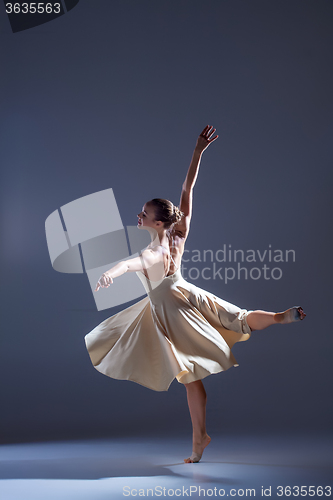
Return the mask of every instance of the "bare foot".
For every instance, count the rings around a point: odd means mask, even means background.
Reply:
[[[286,324],[302,320],[306,317],[306,315],[303,310],[302,307],[295,306],[295,307],[289,309],[285,311],[280,313],[276,313],[274,316],[275,321],[281,324]]]
[[[184,460],[185,463],[195,463],[199,462],[202,456],[204,448],[209,444],[211,440],[210,435],[209,437],[207,433],[200,441],[193,442],[193,449],[192,454],[189,458],[185,459]]]

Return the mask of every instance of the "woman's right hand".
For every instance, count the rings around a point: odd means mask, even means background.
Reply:
[[[104,272],[98,281],[96,287],[94,291],[98,291],[100,287],[104,288],[108,288],[113,282],[113,280],[111,276],[106,272],[105,274]]]
[[[218,134],[214,137],[211,137],[215,134],[216,129],[211,126],[207,125],[203,130],[199,136],[197,140],[196,146],[195,149],[201,153],[214,141],[218,138]]]

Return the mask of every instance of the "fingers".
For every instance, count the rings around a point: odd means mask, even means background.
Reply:
[[[216,131],[216,129],[209,125],[207,125],[203,130],[200,135],[202,138],[206,139],[209,143],[214,141],[214,140],[218,138],[218,134],[214,137],[212,137]]]
[[[214,134],[216,130],[215,128],[211,127],[210,128],[207,132],[207,139],[209,140]]]
[[[94,291],[98,291],[102,286],[101,282],[99,281],[101,280],[99,280],[96,285],[96,287]]]
[[[111,285],[110,284],[104,285],[98,283],[96,286],[95,290],[93,291],[98,291],[100,287],[101,288],[107,288]]]
[[[207,129],[211,128],[210,127],[208,124],[203,130],[200,135],[201,136],[202,136],[206,133]]]
[[[210,143],[216,140],[219,136],[217,134],[216,136],[209,140],[209,144]]]
[[[209,125],[207,127],[206,135],[208,138],[210,134],[211,135],[216,129],[215,128],[212,132],[213,127]]]
[[[108,274],[104,273],[100,278],[97,283],[96,287],[94,291],[98,291],[100,287],[101,288],[107,288],[113,283],[113,279]]]

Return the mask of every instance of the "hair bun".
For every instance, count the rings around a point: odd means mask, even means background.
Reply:
[[[185,214],[181,211],[179,209],[177,206],[174,206],[173,209],[174,210],[173,217],[173,224],[180,222],[180,221],[184,215]]]

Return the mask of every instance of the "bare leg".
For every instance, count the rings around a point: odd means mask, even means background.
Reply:
[[[193,448],[191,457],[183,460],[187,463],[191,463],[198,462],[202,455],[204,448],[208,445],[211,440],[206,431],[206,404],[207,398],[205,389],[201,380],[199,380],[185,385],[187,392],[187,399],[192,423],[193,435]]]
[[[295,321],[302,320],[306,316],[301,307],[295,307],[283,312],[279,313],[268,312],[260,310],[253,311],[248,314],[246,319],[249,326],[252,330],[261,330],[270,326],[277,323],[283,324],[287,324]]]

